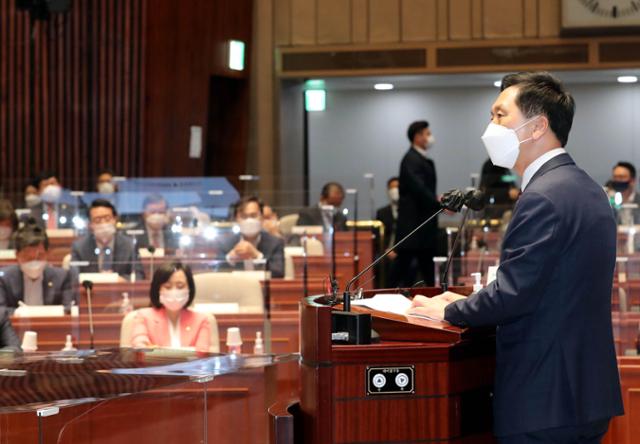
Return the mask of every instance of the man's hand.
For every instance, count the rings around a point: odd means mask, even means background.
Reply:
[[[466,298],[464,296],[451,292],[445,292],[445,293],[429,298],[417,294],[413,299],[411,307],[407,311],[408,316],[412,314],[426,316],[438,320],[444,320],[444,314],[446,306],[457,300]]]
[[[232,250],[229,255],[232,259],[237,260],[245,260],[254,259],[259,256],[259,251],[249,242],[244,240],[240,240]]]

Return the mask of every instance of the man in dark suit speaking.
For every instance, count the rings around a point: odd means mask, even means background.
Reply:
[[[497,325],[496,340],[496,370],[494,400],[494,432],[500,443],[598,443],[606,432],[611,417],[623,414],[623,409],[611,324],[611,294],[616,252],[616,227],[612,209],[602,188],[577,166],[564,149],[572,123],[575,105],[573,99],[558,80],[547,73],[521,73],[504,76],[502,91],[491,110],[492,120],[482,138],[493,163],[504,168],[513,168],[522,178],[522,194],[515,207],[512,220],[505,236],[496,281],[467,298],[449,292],[431,299],[418,297],[410,311],[445,320],[459,326]]]

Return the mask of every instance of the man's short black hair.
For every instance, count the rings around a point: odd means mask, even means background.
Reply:
[[[13,236],[14,244],[16,251],[20,251],[27,247],[37,246],[41,244],[44,246],[45,250],[48,250],[49,244],[47,235],[45,229],[39,226],[33,218],[29,218],[26,223],[15,232]]]
[[[143,209],[146,210],[147,206],[153,204],[164,203],[167,208],[168,204],[166,200],[162,195],[158,193],[154,193],[145,197],[143,201]]]
[[[101,168],[97,170],[96,178],[104,174],[108,174],[112,176],[115,176],[115,173],[113,169],[105,167],[106,168]]]
[[[88,213],[89,211],[89,216],[92,209],[102,207],[111,209],[112,213],[115,218],[118,214],[116,209],[114,205],[108,200],[104,199],[96,199],[91,203]]]
[[[345,195],[345,191],[343,187],[340,183],[336,182],[327,182],[322,188],[321,193],[321,197],[327,199],[332,189],[337,188],[343,196]]]
[[[18,227],[18,219],[13,206],[10,201],[5,199],[0,199],[0,221],[10,220],[12,229],[14,232]]]
[[[426,121],[415,121],[409,125],[407,132],[407,137],[412,144],[416,135],[429,127],[429,123]]]
[[[237,217],[240,212],[243,211],[246,206],[250,203],[255,203],[258,205],[260,213],[263,214],[264,204],[261,199],[255,196],[248,196],[243,198],[235,204],[233,208],[233,212],[234,218]]]
[[[501,91],[513,86],[517,86],[518,92],[516,104],[525,117],[531,118],[537,115],[543,115],[547,117],[551,129],[559,141],[562,147],[566,146],[575,111],[575,102],[573,98],[564,88],[563,83],[548,72],[521,72],[506,75],[502,80]]]
[[[162,308],[163,306],[160,301],[160,290],[162,285],[170,280],[171,276],[178,271],[183,271],[186,277],[189,290],[189,298],[184,307],[190,306],[195,296],[195,285],[192,273],[190,267],[187,265],[183,265],[181,262],[177,261],[176,262],[166,263],[156,268],[150,286],[150,302],[153,307],[158,308]]]
[[[614,165],[613,169],[620,167],[626,168],[629,172],[631,176],[631,178],[635,180],[636,176],[636,169],[634,165],[632,163],[624,161],[620,161],[615,165]]]
[[[34,178],[34,182],[33,183],[36,188],[39,188],[41,183],[42,182],[48,179],[53,178],[57,178],[58,180],[58,176],[56,172],[52,171],[43,171]]]
[[[393,176],[387,180],[387,188],[389,188],[392,182],[395,181],[399,181],[399,177],[395,176]]]

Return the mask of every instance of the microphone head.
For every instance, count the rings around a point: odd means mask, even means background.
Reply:
[[[465,194],[465,205],[472,210],[477,211],[484,209],[486,203],[485,196],[483,192],[477,189],[472,189]]]
[[[156,250],[156,249],[153,245],[149,245],[147,248],[148,252],[153,255]]]
[[[462,208],[465,203],[465,194],[461,191],[457,189],[452,189],[442,195],[441,202],[441,206],[447,210],[455,212],[459,212]]]
[[[89,280],[85,280],[82,282],[82,286],[86,289],[92,289],[93,286],[93,282]]]

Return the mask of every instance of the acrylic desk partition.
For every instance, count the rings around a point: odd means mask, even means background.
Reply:
[[[0,442],[17,443],[206,443],[267,443],[268,439],[266,410],[281,393],[286,398],[297,388],[278,377],[278,371],[288,365],[297,366],[298,355],[205,355],[192,352],[169,350],[137,350],[124,348],[88,351],[23,354],[0,353]]]

